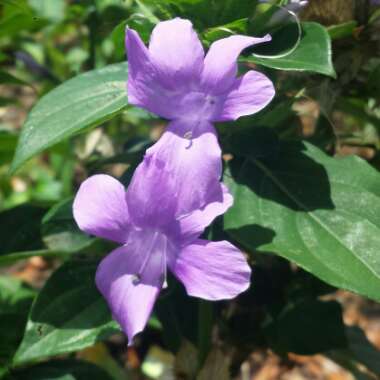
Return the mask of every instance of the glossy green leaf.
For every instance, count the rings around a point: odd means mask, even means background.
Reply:
[[[28,159],[47,148],[87,128],[98,125],[124,110],[127,104],[126,88],[127,72],[127,63],[119,63],[85,73],[73,78],[54,89],[39,100],[30,113],[23,127],[12,166],[12,171],[16,170]]]
[[[225,216],[225,228],[233,238],[252,251],[272,252],[290,260],[332,285],[351,290],[377,300],[380,300],[380,262],[378,253],[380,249],[380,174],[365,162],[357,157],[339,158],[331,158],[312,145],[295,142],[281,145],[278,152],[268,157],[256,158],[251,156],[231,161],[229,172],[225,176],[225,181],[234,196],[234,205]]]
[[[109,374],[101,368],[89,362],[70,359],[63,360],[54,360],[21,370],[12,373],[12,379],[17,380],[90,380],[112,380]]]
[[[255,48],[255,53],[260,55],[260,57],[252,55],[243,58],[242,61],[257,64],[276,69],[296,71],[308,71],[322,74],[334,77],[336,76],[332,61],[332,57],[331,42],[329,34],[323,26],[314,22],[304,22],[302,25],[303,34],[297,48],[292,52],[284,56],[276,57],[269,56],[276,56],[279,52],[283,51],[283,43],[282,38],[278,40],[277,44],[273,43],[268,43],[264,46]],[[284,38],[287,38],[285,33]],[[269,57],[264,57],[266,55]]]
[[[326,302],[315,300],[308,300],[308,301],[296,303],[295,305],[290,305],[277,316],[274,322],[268,325],[266,329],[269,339],[271,347],[279,353],[286,353],[291,352],[303,355],[311,355],[339,348],[344,348],[348,345],[345,333],[345,327],[342,318],[342,307],[335,301]]]
[[[78,259],[66,263],[53,274],[39,294],[32,307],[23,340],[13,360],[16,365],[46,357],[68,352],[76,351],[92,345],[96,342],[107,337],[113,333],[119,331],[117,324],[113,320],[105,301],[97,290],[94,281],[97,264],[92,261]]]

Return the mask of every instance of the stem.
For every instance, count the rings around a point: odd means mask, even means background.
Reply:
[[[213,323],[214,316],[213,309],[213,305],[211,302],[203,300],[199,300],[198,307],[198,368],[201,369],[206,359],[207,355],[210,350],[211,346],[211,338]]]

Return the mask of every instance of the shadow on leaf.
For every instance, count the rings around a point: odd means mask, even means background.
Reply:
[[[335,208],[331,198],[331,192],[329,180],[326,170],[323,166],[308,156],[305,145],[300,142],[291,142],[280,145],[277,154],[260,158],[254,158],[248,155],[237,157],[229,163],[230,174],[237,184],[246,186],[260,198],[272,201],[288,208],[294,211],[305,212],[309,212],[320,209],[333,209]]]

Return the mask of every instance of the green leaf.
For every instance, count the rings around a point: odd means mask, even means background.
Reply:
[[[0,84],[5,84],[24,85],[29,85],[24,81],[5,71],[1,70],[0,71]]]
[[[279,38],[277,43],[268,43],[261,47],[259,46],[255,48],[255,52],[260,54],[260,57],[251,55],[242,59],[243,62],[253,63],[276,69],[295,71],[308,71],[327,75],[335,78],[336,74],[332,62],[332,57],[331,42],[329,34],[323,26],[314,22],[304,22],[302,25],[303,34],[298,46],[294,51],[287,55],[276,58],[266,57],[263,55],[274,56],[283,50],[283,40]],[[286,38],[286,34],[280,33]]]
[[[125,55],[125,46],[124,42],[125,38],[125,30],[126,26],[137,31],[140,36],[145,43],[148,42],[153,28],[155,24],[153,23],[147,18],[140,14],[132,14],[128,19],[123,21],[116,26],[113,30],[110,36],[113,42],[116,56],[121,59],[124,59]]]
[[[16,148],[18,135],[12,131],[8,130],[0,130],[0,165],[11,161],[14,154],[14,152]],[[0,105],[2,100],[0,97]]]
[[[15,8],[19,11],[21,11],[25,13],[31,13],[31,10],[25,0],[2,0],[3,5],[7,6],[11,8]]]
[[[81,260],[77,259],[63,264],[49,279],[32,306],[23,340],[14,358],[14,364],[18,365],[41,358],[79,350],[92,345],[97,341],[104,339],[113,333],[119,331],[117,324],[113,321],[109,310],[105,301],[97,290],[95,284],[95,274],[97,263],[85,259]]]
[[[276,317],[275,321],[269,324],[266,328],[271,347],[278,352],[284,354],[290,352],[303,355],[311,355],[339,348],[343,348],[347,346],[347,341],[345,333],[345,327],[342,318],[342,310],[340,304],[334,301],[325,302],[316,300],[308,300],[310,301],[301,302],[286,308]]]
[[[6,266],[20,260],[25,260],[37,256],[46,257],[44,258],[58,257],[62,258],[65,256],[69,256],[69,253],[66,251],[55,251],[48,249],[38,249],[40,250],[21,251],[8,253],[4,255],[0,255],[0,266]]]
[[[219,39],[228,37],[235,34],[247,34],[248,24],[248,18],[241,19],[235,20],[227,24],[207,29],[203,34],[203,38],[209,43],[211,43]]]
[[[178,283],[176,279],[169,275],[168,279],[170,291],[166,295],[159,298],[155,305],[155,311],[162,326],[162,333],[165,344],[172,352],[176,353],[180,348],[183,337],[195,344],[196,344],[198,337],[198,319],[195,317],[198,313],[198,300],[194,298],[189,298],[182,286]]]
[[[57,87],[39,100],[30,113],[23,127],[11,170],[14,171],[22,165],[25,161],[47,148],[61,141],[82,131],[86,128],[93,127],[111,118],[124,110],[127,104],[126,86],[127,74],[127,63],[119,63],[79,75]]]
[[[1,52],[0,53],[0,62],[2,62],[6,60],[7,58],[8,60],[8,56],[5,54]]]
[[[89,362],[70,359],[63,360],[54,360],[21,370],[12,373],[12,379],[19,380],[89,380],[87,379],[96,380],[112,380],[109,374],[101,368]]]
[[[225,216],[225,228],[232,237],[252,251],[272,252],[286,258],[330,284],[356,292],[380,301],[380,262],[378,253],[380,248],[380,174],[359,157],[331,158],[312,145],[292,142],[280,146],[277,154],[261,158],[248,157],[234,160],[230,163],[230,171],[225,174],[225,181],[234,196],[234,205]],[[255,234],[258,226],[269,233]]]
[[[0,38],[4,37],[8,37],[8,38],[16,36],[20,34],[20,31],[27,30],[37,30],[41,28],[46,25],[46,22],[33,16],[31,12],[28,13],[22,10],[17,10],[19,11],[13,13],[8,16],[3,17],[0,21]]]
[[[377,94],[380,90],[380,64],[378,64],[372,69],[369,75],[367,82],[367,86],[369,90],[375,94]]]
[[[113,250],[113,244],[104,240],[92,237],[83,233],[78,227],[73,217],[72,206],[73,201],[71,198],[62,201],[52,207],[42,220],[42,225],[41,229],[43,241],[48,248],[44,256],[68,256],[72,254],[89,254],[93,257],[99,254]],[[12,258],[16,254],[7,256]]]
[[[178,17],[186,18],[192,20],[197,28],[202,29],[227,24],[236,20],[239,19],[245,18],[251,15],[257,2],[256,0],[220,0],[216,1],[204,0],[141,0],[141,2],[149,5],[154,6],[160,18],[169,19],[169,18]]]
[[[330,36],[333,40],[350,37],[353,36],[354,31],[357,26],[357,22],[355,21],[349,21],[344,23],[336,25],[332,25],[327,28],[327,30]]]
[[[72,207],[73,199],[67,199],[52,207],[42,220],[42,227],[43,241],[49,249],[66,252],[76,252],[90,245],[95,239],[92,238],[80,231],[73,218],[72,211]]]
[[[4,378],[4,377],[8,372],[8,368],[4,366],[3,367],[0,363],[0,379]]]
[[[326,354],[329,358],[333,360],[343,367],[350,371],[353,376],[357,379],[364,380],[377,378],[380,374],[380,352],[367,338],[363,330],[355,326],[346,327],[346,334],[348,341],[348,348],[341,350],[334,350],[327,353]]]
[[[11,308],[16,311],[20,311],[24,308],[22,304],[24,301],[34,297],[35,292],[30,288],[26,286],[19,280],[15,278],[6,276],[0,276],[0,301],[3,307],[1,308],[0,313],[2,313]]]
[[[65,0],[56,0],[53,2],[50,0],[29,0],[29,3],[38,16],[56,22],[62,20],[64,16],[65,12]]]
[[[357,120],[360,127],[364,129],[364,126],[368,124],[372,124],[375,128],[380,130],[380,119],[375,115],[370,113],[368,109],[368,105],[366,100],[362,98],[356,97],[345,97],[341,96],[335,104],[336,109],[342,111],[347,114],[350,115]],[[374,77],[368,79],[372,80],[370,86],[375,87],[377,84]]]
[[[380,353],[378,349],[370,342],[363,331],[357,327],[353,326],[347,328],[347,335],[349,343],[349,350],[353,358],[361,364],[366,366],[369,370],[378,375],[380,375]]]
[[[0,366],[6,365],[7,361],[11,359],[18,346],[21,341],[23,332],[27,319],[28,312],[36,292],[27,287],[20,281],[14,278],[6,276],[0,276],[0,334],[1,338],[0,343]]]
[[[1,95],[0,100],[0,107],[3,107],[8,106],[8,105],[17,103],[17,100],[13,98],[6,97],[2,97]],[[1,134],[1,130],[0,132]]]
[[[115,27],[111,33],[110,37],[114,45],[114,51],[115,55],[119,58],[120,57],[125,56],[125,48],[124,44],[125,32],[126,24],[127,26],[127,21],[124,20]],[[140,18],[144,19],[141,15]]]
[[[2,227],[0,230],[0,237],[1,241],[0,250],[0,257],[13,252],[38,249],[43,247],[41,239],[40,226],[41,221],[46,209],[29,204],[25,204],[7,210],[0,213],[0,224]]]

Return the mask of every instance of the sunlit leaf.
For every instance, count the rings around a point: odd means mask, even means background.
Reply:
[[[234,196],[234,205],[225,216],[225,227],[229,234],[244,246],[253,251],[272,252],[288,259],[332,285],[351,290],[377,300],[380,300],[380,263],[378,254],[380,247],[380,174],[358,157],[340,158],[331,158],[310,144],[290,143],[282,145],[276,153],[260,158],[250,156],[232,161],[225,180]],[[255,226],[268,230],[269,234],[256,234]]]
[[[302,25],[303,34],[297,48],[292,53],[276,57],[278,53],[283,51],[283,40],[286,39],[286,33],[282,34],[283,38],[278,40],[277,44],[268,42],[264,47],[259,47],[255,48],[255,54],[260,53],[260,56],[251,55],[247,57],[242,58],[242,61],[252,63],[259,64],[267,67],[284,70],[304,71],[308,71],[327,75],[332,77],[336,76],[332,61],[332,56],[331,43],[329,35],[325,28],[320,24],[312,22],[304,22]]]
[[[119,330],[117,324],[113,320],[105,301],[97,290],[95,284],[95,272],[97,264],[90,260],[78,260],[66,263],[53,274],[39,294],[34,303],[29,317],[24,337],[14,359],[15,364],[20,364],[41,358],[79,350],[92,345],[97,341],[105,338]]]
[[[13,171],[20,167],[28,159],[45,149],[87,128],[96,126],[124,110],[127,104],[126,88],[127,72],[127,66],[124,62],[82,74],[66,82],[59,86],[39,100],[30,113],[23,127],[12,166]]]

